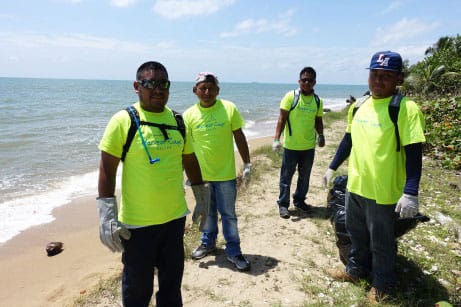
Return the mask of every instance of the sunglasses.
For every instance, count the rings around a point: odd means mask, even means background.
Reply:
[[[303,83],[310,82],[308,83],[312,83],[316,80],[313,78],[303,78],[299,80],[302,81]]]
[[[150,80],[145,79],[141,80],[136,81],[143,87],[147,89],[153,89],[158,88],[166,90],[170,88],[171,82],[168,80]]]

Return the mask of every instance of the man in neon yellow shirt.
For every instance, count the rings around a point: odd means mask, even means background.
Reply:
[[[218,221],[217,214],[220,213],[222,221],[222,229],[226,244],[225,252],[228,260],[234,264],[238,270],[245,271],[250,269],[250,263],[242,254],[240,245],[235,208],[236,194],[236,173],[233,141],[235,141],[237,148],[244,163],[243,170],[243,179],[249,179],[250,173],[250,156],[247,141],[242,129],[244,125],[243,118],[234,104],[227,100],[217,98],[219,91],[219,82],[215,74],[208,72],[198,73],[193,91],[199,98],[199,102],[195,104],[184,112],[184,118],[186,125],[191,132],[195,152],[201,168],[204,180],[210,185],[211,197],[209,214],[201,238],[202,243],[192,254],[192,259],[201,259],[216,249],[216,241],[218,233]]]
[[[323,134],[323,102],[314,92],[314,87],[316,83],[316,71],[311,67],[306,67],[301,70],[298,81],[299,87],[299,97],[296,105],[293,109],[293,104],[295,97],[294,90],[285,94],[280,103],[280,113],[276,128],[273,145],[273,150],[278,153],[282,146],[280,142],[280,138],[283,130],[284,138],[282,165],[280,173],[280,193],[277,202],[279,209],[279,215],[283,218],[289,218],[290,214],[288,210],[290,203],[290,188],[293,176],[297,167],[298,171],[298,177],[296,189],[293,195],[293,201],[294,207],[308,213],[311,207],[305,203],[306,196],[308,192],[310,176],[315,154],[316,136],[316,131],[318,135],[318,143],[321,148],[325,145],[325,140]]]
[[[99,196],[97,200],[100,220],[100,240],[113,252],[123,251],[122,298],[123,306],[148,306],[153,292],[154,267],[158,269],[158,279],[159,289],[156,295],[156,306],[182,306],[181,287],[184,265],[184,254],[183,241],[185,221],[188,211],[183,183],[183,164],[197,200],[206,201],[206,185],[202,184],[202,178],[198,162],[193,152],[190,135],[182,136],[172,110],[165,106],[168,100],[170,83],[166,68],[158,62],[146,62],[138,68],[134,88],[139,98],[139,102],[132,105],[139,116],[137,131],[123,160],[124,147],[131,123],[130,116],[126,110],[122,110],[113,116],[107,126],[99,146],[101,154],[98,189]],[[117,205],[115,197],[116,172],[122,158],[123,164],[120,211],[117,215]],[[167,124],[167,128],[163,130],[156,124]]]
[[[346,202],[346,228],[351,237],[351,249],[345,271],[328,271],[332,277],[338,280],[355,282],[361,279],[371,278],[372,289],[369,294],[369,302],[376,302],[392,292],[395,285],[395,267],[396,248],[394,230],[394,223],[398,212],[402,218],[413,217],[418,211],[418,190],[422,167],[422,143],[425,142],[423,116],[418,106],[412,101],[404,97],[401,101],[397,120],[398,134],[389,114],[389,104],[392,98],[397,92],[397,86],[403,83],[402,58],[397,52],[383,51],[374,54],[371,60],[368,83],[372,96],[367,99],[353,115],[354,105],[350,107],[346,133],[324,177],[324,183],[328,184],[334,172],[344,160],[349,157]],[[401,144],[402,150],[397,150],[397,142]],[[395,135],[400,135],[398,141]]]

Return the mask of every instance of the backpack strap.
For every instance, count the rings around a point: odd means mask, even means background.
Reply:
[[[320,99],[318,95],[314,93],[314,98],[316,102],[317,107],[317,111],[320,107]]]
[[[128,131],[126,141],[124,145],[123,144],[123,149],[121,159],[122,163],[124,161],[127,153],[130,147],[137,130],[135,115],[139,120],[139,115],[137,111],[133,106],[130,106],[126,108],[126,110],[130,116],[131,122],[130,127]]]
[[[300,90],[299,88],[293,91],[294,93],[294,98],[291,106],[289,112],[290,112],[297,106],[299,99],[300,94]]]
[[[131,122],[130,127],[127,134],[127,138],[122,151],[121,161],[124,161],[127,153],[135,136],[137,131],[136,120],[138,121],[140,126],[145,125],[159,128],[166,141],[167,140],[170,139],[166,130],[178,130],[181,134],[181,135],[185,140],[186,131],[184,121],[182,116],[180,113],[173,110],[172,111],[177,124],[177,126],[175,126],[164,124],[153,123],[140,120],[139,114],[133,106],[130,106],[125,109],[130,116]]]
[[[184,140],[186,136],[186,129],[183,117],[182,116],[179,112],[172,110],[176,121],[177,123],[177,129],[181,134],[183,138]]]
[[[396,143],[397,143],[396,147],[396,151],[400,153],[400,138],[398,126],[398,116],[400,108],[401,101],[403,97],[401,94],[397,94],[392,97],[388,107],[389,113],[389,115],[394,125],[394,129],[396,138]]]
[[[300,95],[300,90],[299,88],[294,90],[294,98],[292,104],[288,113],[290,113],[293,109],[295,109],[298,103]],[[314,97],[317,107],[317,111],[320,107],[320,99],[318,95],[314,93]],[[287,122],[289,134],[291,137],[292,133],[291,126],[289,119],[289,114],[288,115]]]
[[[388,106],[388,110],[390,118],[394,125],[394,128],[396,140],[396,151],[400,153],[400,138],[398,126],[398,116],[400,108],[400,103],[404,96],[400,94],[395,94],[397,95],[393,95],[391,100]],[[354,108],[352,112],[352,116],[354,116],[358,109],[370,96],[371,95],[366,95],[357,100],[357,101],[354,106]]]
[[[369,95],[365,95],[361,97],[355,102],[354,107],[352,113],[352,117],[354,117],[357,111],[366,100],[372,96]]]

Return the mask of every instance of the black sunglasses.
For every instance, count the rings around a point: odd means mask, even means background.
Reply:
[[[147,89],[153,89],[158,88],[163,89],[165,90],[170,88],[171,82],[168,80],[150,80],[144,79],[142,80],[137,80],[138,83],[143,87]]]
[[[313,78],[303,78],[299,80],[302,81],[303,83],[310,82],[308,83],[312,83],[316,80]]]

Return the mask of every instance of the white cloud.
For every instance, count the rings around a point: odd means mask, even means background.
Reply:
[[[82,0],[56,0],[59,2],[71,3],[76,4],[81,3],[84,1]]]
[[[247,19],[242,21],[235,25],[233,30],[229,32],[223,32],[219,35],[223,38],[226,38],[239,36],[247,34],[256,33],[256,34],[263,33],[271,32],[282,35],[287,36],[292,36],[297,33],[297,29],[290,24],[291,17],[295,14],[293,10],[288,10],[288,11],[280,15],[277,19],[273,20],[261,19]]]
[[[417,37],[422,34],[426,34],[430,31],[439,27],[437,22],[428,23],[420,21],[417,19],[410,19],[404,18],[393,25],[385,27],[384,28],[380,27],[377,29],[375,38],[372,44],[376,46],[382,45],[386,45],[400,43],[405,43],[409,40],[413,38]]]
[[[233,4],[236,0],[157,0],[154,5],[153,9],[155,13],[167,19],[178,19],[185,16],[193,16],[210,15],[220,10]]]
[[[13,15],[5,14],[1,14],[0,12],[0,21],[12,21],[18,19]]]
[[[127,7],[132,5],[136,3],[138,1],[136,0],[112,0],[110,1],[111,5],[118,7]]]
[[[128,41],[123,41],[111,38],[100,37],[83,34],[65,34],[55,35],[31,32],[24,33],[0,32],[0,47],[7,49],[20,48],[37,48],[45,50],[54,50],[58,48],[73,50],[91,49],[94,50],[113,50],[137,53],[145,51],[152,47],[140,43]],[[156,48],[171,45],[168,43],[161,42],[156,44]]]
[[[403,6],[403,2],[401,1],[392,1],[382,12],[382,14],[388,14],[396,11]]]

